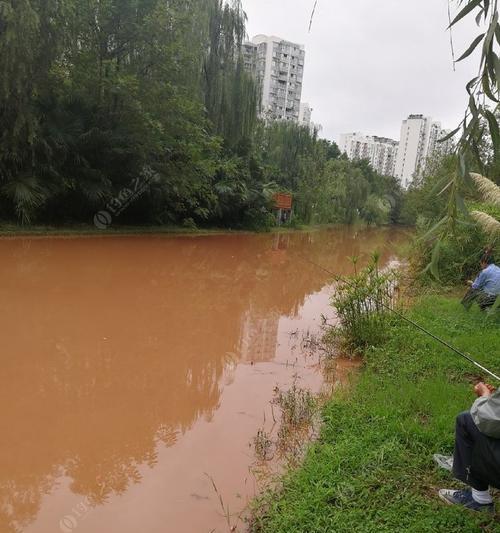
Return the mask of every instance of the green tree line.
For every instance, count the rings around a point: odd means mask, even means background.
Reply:
[[[396,182],[375,173],[364,163],[351,163],[341,157],[335,144],[319,138],[317,132],[296,124],[279,122],[266,124],[258,119],[260,87],[245,69],[241,51],[246,32],[246,17],[238,0],[0,0],[0,218],[24,224],[64,224],[92,222],[94,214],[144,174],[145,169],[153,169],[155,178],[141,195],[119,217],[119,223],[142,225],[195,225],[258,228],[272,224],[272,195],[277,191],[291,191],[295,196],[297,218],[304,223],[351,222],[360,218],[372,223],[384,223],[396,218],[400,194]]]

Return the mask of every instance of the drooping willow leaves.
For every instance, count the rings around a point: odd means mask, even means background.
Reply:
[[[469,58],[475,51],[480,50],[478,74],[465,85],[468,96],[468,105],[463,119],[457,127],[440,141],[443,142],[458,135],[457,152],[457,170],[451,178],[445,179],[437,185],[438,193],[448,195],[447,211],[442,219],[427,233],[426,237],[437,237],[431,263],[429,267],[436,277],[439,276],[437,266],[440,256],[440,240],[454,231],[456,225],[461,218],[466,220],[470,217],[462,192],[468,187],[474,186],[474,182],[471,178],[471,161],[484,173],[484,155],[480,148],[486,136],[491,140],[491,155],[496,158],[500,155],[500,131],[498,120],[500,85],[500,59],[498,53],[500,42],[500,30],[498,6],[498,0],[458,0],[458,12],[450,23],[449,29],[470,17],[474,16],[479,33],[455,62],[459,62]],[[488,215],[475,211],[473,218],[485,228],[491,228],[493,222]]]
[[[161,178],[152,196],[144,195],[137,207],[137,219],[174,223],[186,215],[205,215],[218,212],[218,199],[213,187],[218,169],[233,152],[223,152],[225,147],[233,148],[252,135],[257,119],[258,87],[242,66],[241,48],[245,35],[245,17],[240,1],[204,0],[0,0],[0,182],[0,217],[28,223],[41,218],[57,221],[69,219],[91,220],[95,210],[139,175],[145,164],[153,165]]]

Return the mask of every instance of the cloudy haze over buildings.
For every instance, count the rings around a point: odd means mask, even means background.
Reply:
[[[447,0],[351,0],[345,3],[338,0],[320,0],[310,34],[308,28],[314,0],[241,0],[249,18],[247,28],[250,36],[259,34],[278,35],[292,42],[304,44],[307,52],[307,62],[303,84],[302,101],[309,102],[314,109],[314,120],[323,125],[322,136],[338,141],[340,133],[352,131],[376,132],[383,138],[399,139],[402,118],[420,109],[428,116],[438,117],[446,127],[453,128],[460,121],[467,104],[466,83],[476,75],[477,64],[476,55],[457,65],[457,71],[453,72],[450,49],[449,34],[445,31],[448,25]],[[478,31],[473,22],[467,20],[454,31],[455,49],[460,52],[466,49]]]

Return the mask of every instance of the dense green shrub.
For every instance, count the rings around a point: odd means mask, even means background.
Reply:
[[[334,327],[332,333],[336,337],[351,350],[358,351],[381,343],[387,334],[390,317],[390,309],[393,305],[395,297],[396,277],[395,271],[380,271],[375,257],[372,264],[354,275],[339,279],[332,300],[332,304],[336,311],[339,321],[339,326]]]
[[[456,156],[452,155],[444,157],[439,157],[429,160],[425,170],[422,175],[415,179],[406,193],[400,215],[400,222],[407,225],[415,225],[419,218],[429,221],[437,220],[441,218],[446,207],[446,197],[440,193],[443,187],[439,187],[441,183],[451,176],[456,169]]]

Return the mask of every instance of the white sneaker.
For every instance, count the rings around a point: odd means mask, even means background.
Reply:
[[[493,503],[487,504],[478,504],[473,498],[471,490],[464,490],[442,489],[438,491],[439,498],[449,505],[458,505],[474,511],[485,511],[491,514],[495,513],[495,507]]]

